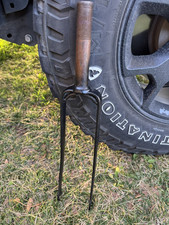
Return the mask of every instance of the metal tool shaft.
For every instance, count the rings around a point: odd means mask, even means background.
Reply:
[[[88,1],[82,1],[78,3],[77,8],[77,25],[76,44],[76,91],[84,91],[88,90],[88,72],[90,56],[91,44],[91,37],[92,21],[93,3]]]

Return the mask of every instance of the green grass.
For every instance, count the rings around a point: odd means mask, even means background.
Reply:
[[[91,138],[83,134],[78,127],[74,126],[68,118],[65,168],[63,186],[63,195],[59,203],[56,199],[59,164],[59,120],[59,104],[52,96],[48,87],[46,78],[41,70],[37,51],[37,47],[18,46],[4,41],[0,41],[0,62],[1,66],[0,71],[0,224],[4,225],[9,224],[23,225],[40,224],[50,225],[57,224],[61,225],[69,224],[88,225],[93,224],[98,225],[111,224],[155,224],[169,225],[169,156],[161,156],[157,157],[138,155],[133,156],[122,152],[115,152],[109,149],[103,144],[100,145],[94,193],[94,198],[95,202],[93,210],[88,211],[88,202],[90,189],[92,162],[92,156],[93,142]]]

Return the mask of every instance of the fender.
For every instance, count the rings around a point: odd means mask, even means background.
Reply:
[[[20,11],[24,9],[28,6],[29,0],[2,0],[3,6],[6,14],[8,14]]]
[[[37,44],[36,35],[34,32],[33,27],[33,0],[3,0],[1,1],[0,2],[0,38],[17,44],[26,44],[31,46]]]

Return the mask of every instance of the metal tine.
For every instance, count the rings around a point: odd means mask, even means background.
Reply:
[[[92,174],[91,189],[90,194],[89,207],[89,211],[93,205],[92,198],[93,200],[93,193],[95,177],[96,168],[97,160],[97,156],[99,141],[100,124],[101,108],[101,104],[102,102],[100,93],[94,94],[96,93],[91,92],[90,94],[95,98],[97,107],[96,121],[95,136],[94,152],[93,163],[93,170]]]
[[[101,96],[99,92],[95,91],[91,91],[88,85],[88,80],[89,62],[90,58],[91,40],[92,19],[93,3],[89,1],[80,1],[77,6],[77,18],[76,51],[76,70],[75,85],[68,88],[63,92],[61,102],[61,109],[60,113],[61,121],[61,143],[60,166],[59,180],[58,193],[58,201],[62,193],[62,186],[63,172],[64,162],[65,142],[66,120],[66,106],[67,100],[71,97],[78,95],[82,95],[90,98],[96,103],[97,107],[96,123],[95,140],[94,148],[93,167],[91,186],[89,205],[89,211],[93,204],[92,200],[93,196],[93,192],[95,176],[96,167],[97,159],[97,153],[99,141],[100,120],[101,108]]]

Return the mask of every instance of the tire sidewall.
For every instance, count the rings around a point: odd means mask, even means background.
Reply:
[[[118,51],[120,43],[120,35],[122,31],[122,24],[127,18],[128,12],[135,1],[125,0],[94,0],[92,36],[92,43],[90,65],[90,71],[100,69],[99,75],[89,81],[89,85],[91,89],[96,89],[101,92],[103,100],[102,107],[100,140],[104,142],[113,149],[121,149],[127,152],[153,154],[164,154],[169,153],[168,144],[169,146],[169,136],[166,124],[160,123],[139,113],[128,101],[121,87],[119,77]],[[71,1],[67,5],[67,1],[63,2],[59,0],[58,3],[46,0],[35,0],[35,9],[34,18],[35,30],[38,34],[40,59],[43,70],[47,75],[48,80],[52,93],[60,99],[63,90],[68,86],[73,84],[75,72],[74,68],[75,60],[76,5],[79,0]],[[74,122],[80,125],[85,132],[94,136],[95,128],[95,105],[82,97],[79,102],[73,101],[69,103],[68,112]],[[59,33],[56,29],[56,36],[62,32],[63,41],[56,42],[57,45],[55,50],[51,49],[54,45],[50,45],[48,38],[50,35],[49,27],[51,27],[49,23],[49,14],[47,9],[48,5],[53,5],[52,11],[58,13],[57,18],[53,14],[52,26],[52,33],[54,28],[59,29]],[[42,24],[42,31],[39,27],[39,20]],[[62,59],[64,55],[68,55],[66,60]],[[62,51],[60,46],[62,42],[64,51]],[[58,54],[53,54],[54,50]],[[40,14],[37,14],[39,8]],[[68,46],[67,50],[64,45]],[[64,79],[60,76],[64,75]],[[64,20],[66,21],[64,25]]]
[[[127,1],[115,1],[118,2],[116,10],[114,8],[114,2],[112,1],[107,9],[106,14],[110,16],[107,17],[103,16],[99,13],[94,13],[94,18],[101,19],[102,17],[102,23],[106,23],[106,27],[102,31],[103,40],[100,43],[100,51],[103,54],[98,54],[98,45],[96,51],[94,49],[91,56],[91,67],[99,67],[103,70],[100,76],[94,80],[90,82],[90,86],[94,89],[100,90],[102,94],[103,99],[102,114],[102,125],[107,128],[110,134],[123,141],[123,144],[130,146],[130,148],[137,146],[138,152],[146,152],[147,150],[151,153],[152,152],[160,152],[161,154],[166,152],[168,148],[169,142],[168,132],[168,128],[167,124],[156,121],[151,118],[146,117],[137,111],[130,103],[125,96],[120,84],[119,75],[118,64],[117,60],[119,59],[118,50],[119,38],[121,34],[121,27],[122,21],[126,20],[127,18],[128,11],[131,6],[131,0],[129,6]],[[111,13],[114,9],[115,11],[114,15]]]

